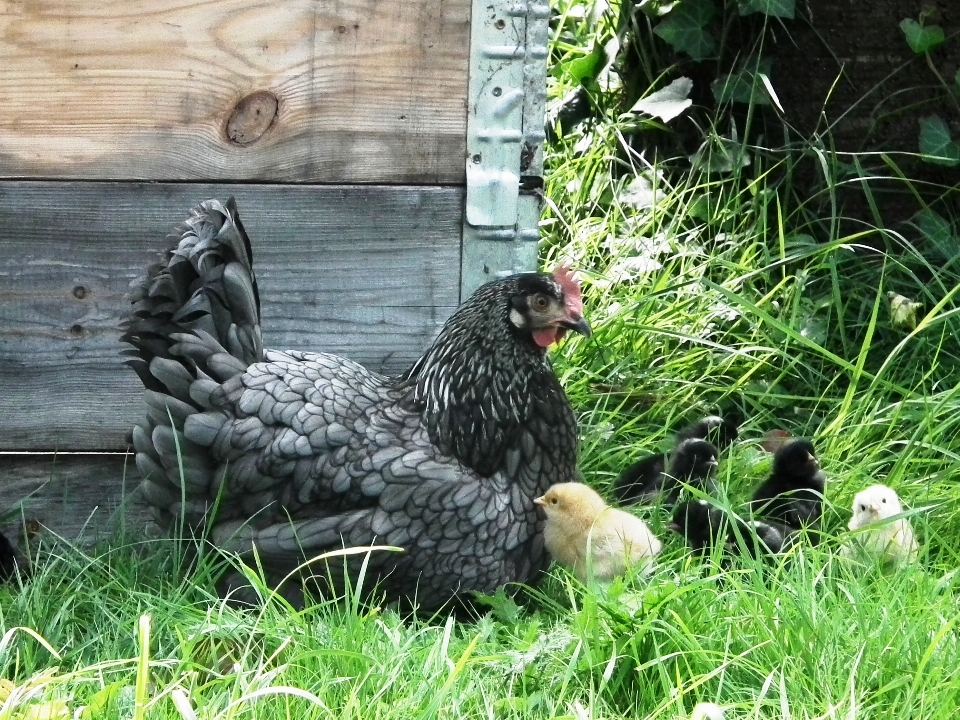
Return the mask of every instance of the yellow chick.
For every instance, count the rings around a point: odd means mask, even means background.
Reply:
[[[590,578],[606,581],[623,574],[629,566],[648,563],[661,549],[661,544],[642,520],[628,513],[608,506],[594,490],[581,483],[561,483],[551,486],[543,496],[537,498],[533,501],[542,507],[546,515],[544,538],[546,549],[557,562],[570,568],[582,582]]]
[[[886,485],[877,484],[864,489],[855,496],[852,508],[852,517],[848,525],[849,530],[859,530],[876,524],[878,526],[858,533],[840,550],[845,557],[868,557],[896,567],[915,561],[918,553],[918,545],[909,522],[905,517],[890,521],[886,520],[903,512],[898,494]]]

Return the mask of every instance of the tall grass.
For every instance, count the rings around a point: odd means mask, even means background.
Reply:
[[[683,154],[637,151],[637,118],[624,117],[618,89],[596,87],[593,119],[565,131],[548,149],[543,263],[569,262],[581,270],[593,338],[569,340],[554,356],[557,370],[580,416],[583,477],[602,492],[631,458],[665,448],[678,425],[719,410],[742,418],[741,439],[723,456],[719,476],[725,502],[736,505],[768,471],[770,460],[756,441],[772,428],[813,438],[828,476],[825,543],[799,546],[778,562],[691,559],[656,509],[638,510],[667,544],[652,576],[586,587],[558,568],[538,587],[495,598],[475,617],[412,617],[352,598],[319,600],[300,611],[268,592],[260,609],[235,608],[217,597],[213,579],[230,560],[208,551],[190,561],[180,545],[132,540],[91,551],[63,545],[41,551],[32,581],[0,587],[0,666],[12,685],[0,686],[0,718],[336,718],[340,719],[445,718],[676,718],[701,701],[717,701],[735,718],[954,718],[960,703],[958,564],[960,557],[960,360],[957,341],[960,263],[943,261],[915,226],[886,224],[883,208],[891,190],[916,196],[920,210],[937,190],[903,177],[894,158],[833,153],[827,141],[766,143],[734,116],[715,114],[702,137],[726,136],[724,152],[751,159],[724,172],[697,170]],[[853,493],[874,481],[892,485],[910,508],[922,549],[917,565],[890,575],[838,557]],[[615,15],[584,14],[581,4],[559,2],[550,95],[556,102],[576,87],[562,63],[585,55],[594,37],[604,40],[619,30]],[[915,327],[894,322],[886,299],[890,291],[923,303]],[[650,46],[640,44],[648,73],[640,85],[662,83]],[[849,193],[856,193],[868,215],[843,210]],[[730,122],[740,123],[742,141],[731,140]]]

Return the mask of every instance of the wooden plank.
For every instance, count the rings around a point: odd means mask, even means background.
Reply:
[[[151,521],[150,513],[136,490],[139,478],[132,455],[67,455],[25,456],[0,454],[0,515],[3,519],[0,530],[21,549],[25,550],[25,524],[40,532],[31,541],[64,539],[74,541],[82,537],[85,543],[127,531],[140,536]]]
[[[180,180],[257,180],[313,182],[463,183],[470,0],[70,0],[0,0],[0,177]],[[251,104],[247,118],[230,118],[241,99],[257,92],[270,93],[278,101],[275,120],[270,102]]]
[[[165,236],[194,203],[208,197],[236,196],[241,217],[251,237],[263,305],[263,330],[268,347],[334,351],[382,372],[399,372],[417,358],[458,303],[462,188],[336,186],[328,187],[172,184],[35,182],[0,182],[0,450],[88,450],[123,449],[125,434],[141,412],[140,387],[134,373],[122,365],[119,323],[128,310],[124,296],[130,283],[167,243]]]

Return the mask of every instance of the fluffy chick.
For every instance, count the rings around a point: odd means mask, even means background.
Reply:
[[[25,577],[27,573],[27,567],[18,556],[17,552],[4,534],[0,533],[0,582],[4,582],[13,579],[19,571],[21,575]]]
[[[642,520],[626,512],[608,506],[594,490],[581,483],[562,483],[551,486],[543,496],[537,498],[533,501],[542,507],[546,516],[544,539],[546,549],[557,562],[570,568],[582,582],[591,578],[606,581],[623,574],[630,566],[648,563],[661,549],[661,544]]]
[[[739,426],[735,420],[718,416],[707,416],[687,426],[677,434],[677,444],[687,439],[696,439],[707,440],[714,444],[721,451],[733,443],[739,436]]]
[[[727,552],[736,555],[744,550],[752,556],[778,554],[789,548],[795,533],[786,525],[773,521],[742,521],[731,516],[702,499],[683,503],[677,507],[668,528],[682,535],[695,553],[702,555],[709,553],[720,543]]]
[[[888,519],[903,512],[899,497],[893,489],[881,484],[875,484],[861,491],[855,496],[852,507],[852,517],[847,527],[853,531],[870,528],[855,535],[842,549],[842,554],[847,557],[864,557],[878,560],[885,566],[899,567],[915,561],[918,553],[918,545],[909,522],[906,518]]]
[[[725,715],[723,709],[715,703],[711,702],[701,702],[694,707],[689,720],[725,720]]]
[[[683,536],[693,551],[698,554],[707,554],[719,543],[725,544],[726,540],[724,532],[725,524],[725,515],[723,511],[709,504],[706,500],[700,499],[681,503],[677,506],[667,527]]]
[[[704,487],[716,464],[706,467],[699,465],[701,456],[705,456],[711,447],[714,462],[720,452],[738,438],[738,426],[735,421],[717,416],[708,416],[686,426],[677,434],[674,448],[668,464],[662,452],[641,458],[623,471],[613,484],[613,493],[620,502],[630,504],[654,501],[666,487],[673,488],[664,499],[672,504],[676,502],[680,487],[676,480]],[[687,443],[694,440],[706,441],[703,445]],[[712,491],[712,486],[704,489]]]
[[[714,445],[704,439],[688,438],[680,441],[674,450],[666,467],[662,456],[652,456],[642,459],[623,472],[614,485],[614,493],[621,502],[651,502],[659,498],[662,502],[672,505],[678,501],[684,483],[712,493],[716,489],[712,476],[718,464],[718,450]]]
[[[820,469],[812,443],[807,439],[797,438],[786,442],[775,451],[771,475],[755,492],[750,504],[752,512],[765,521],[784,524],[794,531],[804,528],[815,531],[819,530],[823,509],[823,496],[825,488],[825,475]],[[818,539],[818,532],[812,532],[810,538],[811,542],[816,543]]]

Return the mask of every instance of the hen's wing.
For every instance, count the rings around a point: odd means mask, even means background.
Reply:
[[[459,589],[492,590],[508,578],[528,577],[542,550],[531,552],[530,543],[539,525],[532,502],[500,472],[486,479],[436,450],[418,416],[403,409],[399,394],[379,375],[343,358],[327,354],[266,351],[264,360],[210,392],[208,412],[188,416],[183,429],[187,441],[206,448],[217,463],[214,478],[227,478],[226,483],[212,482],[206,499],[208,508],[217,503],[214,540],[221,547],[247,553],[254,543],[261,558],[288,571],[305,558],[346,547],[386,544],[405,548],[402,554],[378,553],[369,560],[372,577],[392,576],[385,581],[409,596],[418,584],[406,576],[419,576],[419,592],[450,593]],[[532,438],[520,444],[531,456],[537,452]]]

